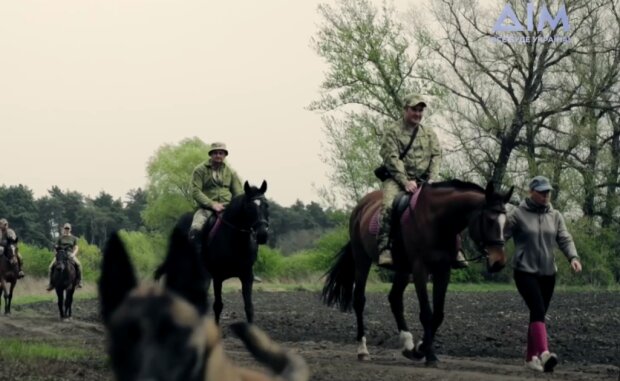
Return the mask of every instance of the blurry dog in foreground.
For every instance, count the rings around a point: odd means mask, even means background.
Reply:
[[[183,234],[176,230],[172,236],[167,258],[168,266],[164,288],[149,286],[138,286],[129,257],[117,233],[112,234],[104,251],[99,290],[102,315],[108,334],[108,350],[115,375],[119,381],[147,380],[168,381],[305,381],[309,379],[308,367],[301,357],[282,349],[257,327],[243,323],[232,324],[232,329],[258,361],[272,369],[276,376],[268,375],[234,365],[224,352],[220,331],[213,320],[205,316],[207,305],[206,278],[202,264]]]

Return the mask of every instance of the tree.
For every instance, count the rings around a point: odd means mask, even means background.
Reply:
[[[130,231],[137,231],[143,224],[141,214],[146,207],[147,203],[147,192],[140,188],[129,190],[126,196],[127,200],[124,209],[127,222],[126,228]]]
[[[171,229],[182,214],[194,210],[194,205],[190,189],[191,174],[196,166],[207,159],[209,146],[197,138],[183,139],[178,145],[166,144],[160,147],[151,158],[147,166],[147,184],[146,188],[147,198],[146,207],[142,214],[146,227],[166,233]]]
[[[45,236],[42,232],[42,225],[39,219],[37,206],[35,203],[32,190],[21,184],[17,186],[0,186],[0,218],[5,218],[9,221],[9,225],[17,234],[20,239],[26,242],[42,245],[48,244]]]
[[[325,4],[319,5],[319,11],[324,21],[312,43],[317,53],[327,61],[329,68],[322,86],[323,93],[320,99],[310,104],[310,109],[337,115],[325,115],[323,119],[326,138],[326,153],[322,157],[331,167],[331,189],[322,189],[321,193],[326,200],[337,198],[349,206],[354,205],[365,193],[378,186],[372,170],[381,162],[378,153],[381,131],[385,123],[402,118],[403,98],[407,93],[423,91],[422,85],[411,76],[417,64],[418,52],[410,53],[411,43],[404,32],[404,28],[396,19],[396,11],[391,4],[384,3],[380,11],[367,0],[340,0],[335,7]],[[426,93],[433,93],[433,86],[424,89]]]

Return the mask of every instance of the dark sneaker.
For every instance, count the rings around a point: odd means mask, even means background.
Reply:
[[[556,354],[555,353],[551,353],[548,351],[546,351],[541,354],[540,358],[544,372],[549,372],[547,373],[553,372],[554,367],[558,364],[558,359]]]
[[[49,283],[46,289],[48,291],[50,291],[54,289],[54,286],[50,284]]]
[[[463,252],[460,249],[457,253],[457,256],[455,260],[452,264],[452,268],[455,269],[462,269],[466,268],[470,265],[469,264],[465,257]]]
[[[23,271],[19,271],[18,274],[18,278],[20,279],[24,277],[25,277],[25,273]]]
[[[83,287],[82,282],[79,282],[76,287],[78,288],[82,288]]]

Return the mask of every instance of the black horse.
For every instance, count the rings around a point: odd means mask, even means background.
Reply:
[[[56,252],[56,263],[55,263],[52,275],[52,285],[56,292],[58,300],[58,307],[61,319],[66,319],[71,318],[72,310],[73,295],[77,286],[77,273],[76,264],[71,260],[68,251],[59,248]]]
[[[409,358],[426,358],[427,364],[431,365],[437,362],[433,344],[435,334],[444,319],[444,301],[450,277],[451,263],[455,260],[457,252],[456,235],[469,226],[470,236],[487,259],[488,270],[492,272],[498,271],[505,265],[506,259],[504,248],[503,227],[506,220],[505,204],[511,196],[513,188],[506,195],[496,192],[492,183],[487,184],[486,190],[475,184],[454,180],[447,182],[423,186],[417,198],[417,206],[410,205],[400,220],[400,226],[396,229],[393,249],[395,274],[389,297],[390,306],[398,327],[404,355]],[[328,273],[323,292],[323,300],[328,305],[337,305],[346,310],[353,306],[357,320],[358,360],[369,360],[370,356],[366,345],[363,313],[365,302],[365,287],[372,261],[378,256],[376,238],[370,227],[381,209],[381,192],[376,191],[365,196],[352,212],[349,225],[350,241],[342,248]],[[420,311],[420,321],[423,327],[423,340],[414,349],[413,338],[405,322],[403,311],[403,293],[409,282],[409,274],[413,274]],[[432,310],[427,288],[427,280],[430,274],[433,279]]]
[[[254,278],[253,267],[258,255],[258,245],[266,243],[268,239],[269,219],[268,203],[264,195],[267,189],[267,184],[264,180],[260,188],[249,185],[247,180],[244,185],[244,193],[233,198],[220,215],[212,228],[206,224],[199,237],[202,249],[201,256],[207,271],[213,281],[214,291],[214,299],[213,308],[216,320],[218,324],[223,307],[222,296],[222,284],[224,280],[235,277],[240,278],[242,285],[242,291],[247,321],[252,323],[254,316],[252,297],[252,290]],[[188,234],[192,223],[193,213],[187,213],[180,218],[175,228]],[[166,273],[169,266],[167,262],[174,258],[168,258],[156,272],[156,278]]]
[[[3,248],[3,253],[0,257],[0,297],[4,294],[5,306],[5,314],[10,314],[13,293],[18,277],[18,271],[19,271],[17,259],[18,248],[17,245],[17,239],[14,240],[9,238],[8,237]]]

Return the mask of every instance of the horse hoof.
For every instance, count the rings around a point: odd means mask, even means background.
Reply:
[[[421,353],[414,350],[408,350],[404,349],[406,350],[402,350],[402,355],[407,358],[411,360],[421,360],[424,356],[425,355]]]
[[[357,357],[358,359],[358,361],[367,362],[365,361],[370,361],[371,359],[370,355],[367,352],[366,354],[362,353],[358,353]]]

